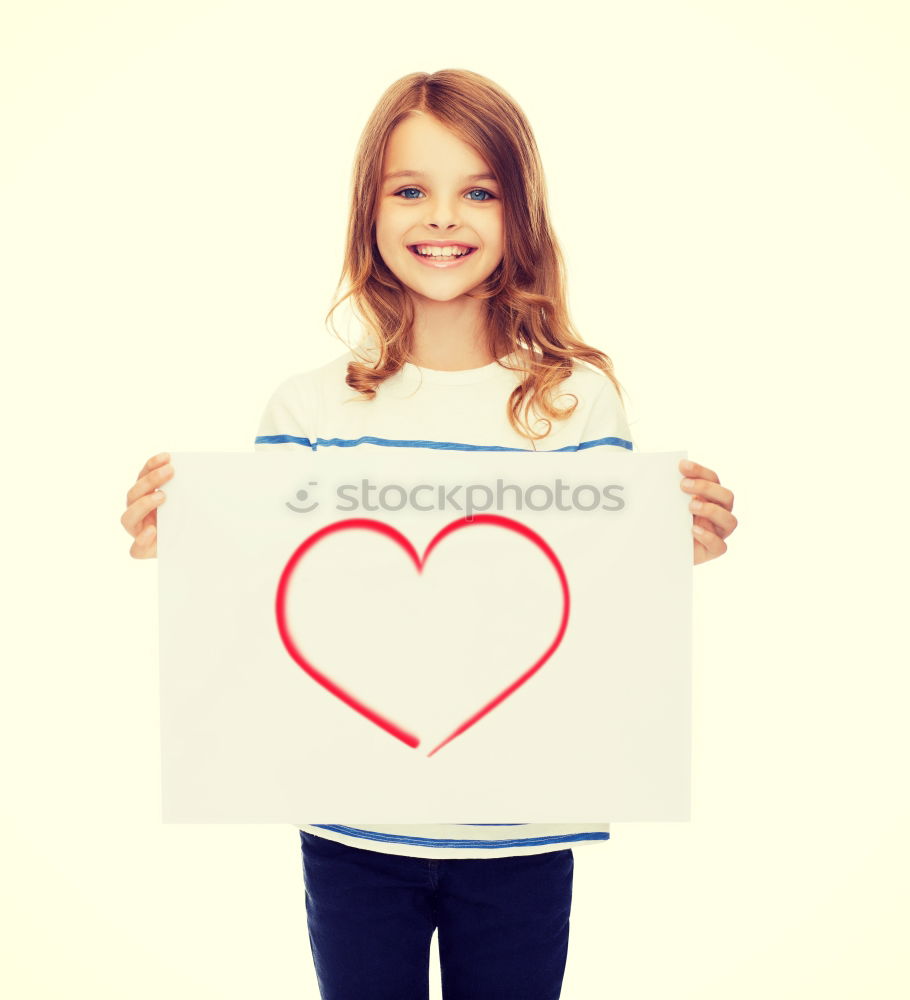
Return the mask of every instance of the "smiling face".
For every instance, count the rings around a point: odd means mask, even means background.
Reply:
[[[437,302],[453,301],[478,286],[493,272],[502,259],[504,243],[501,190],[481,156],[429,114],[414,113],[398,124],[391,134],[385,152],[376,227],[377,248],[389,269],[415,296]],[[475,249],[463,257],[423,258],[412,247],[429,243],[452,243]]]

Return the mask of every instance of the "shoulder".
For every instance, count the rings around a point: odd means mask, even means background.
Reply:
[[[273,390],[272,399],[287,402],[308,398],[324,391],[325,387],[338,387],[347,388],[345,381],[348,363],[355,358],[349,349],[326,363],[288,376]]]
[[[574,361],[572,373],[557,386],[557,395],[574,395],[578,400],[578,412],[590,411],[595,405],[601,408],[615,408],[621,412],[623,408],[620,393],[615,383],[600,370],[579,361]]]
[[[582,425],[581,441],[590,444],[603,443],[612,444],[632,450],[633,443],[625,408],[618,388],[611,378],[599,370],[580,362],[576,362],[572,374],[559,387],[560,393],[573,393],[578,399],[577,415]]]
[[[277,446],[292,448],[296,445],[314,446],[325,413],[337,413],[337,406],[358,393],[345,383],[348,363],[355,357],[349,349],[323,364],[291,375],[282,380],[272,392],[263,410],[255,442],[257,448],[267,447],[272,451]]]

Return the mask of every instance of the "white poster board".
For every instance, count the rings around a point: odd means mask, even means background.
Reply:
[[[158,515],[162,793],[164,822],[323,823],[366,817],[373,823],[500,822],[503,816],[530,822],[689,820],[690,782],[692,520],[677,464],[684,453],[634,453],[607,447],[567,453],[301,450],[297,453],[174,453],[174,475]]]

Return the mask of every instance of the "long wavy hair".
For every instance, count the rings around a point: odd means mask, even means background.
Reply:
[[[518,365],[503,365],[524,375],[507,402],[509,424],[533,444],[550,433],[553,419],[566,419],[578,406],[578,400],[559,411],[552,401],[559,384],[572,374],[575,359],[599,370],[613,382],[622,404],[622,390],[608,355],[584,342],[574,329],[568,314],[564,259],[550,222],[542,163],[530,125],[521,109],[503,89],[486,77],[464,69],[444,69],[431,74],[414,72],[396,81],[383,94],[362,131],[356,152],[351,188],[351,205],[343,269],[326,319],[337,336],[331,317],[347,298],[367,331],[366,351],[347,345],[358,360],[349,362],[345,382],[366,400],[374,399],[378,385],[400,370],[411,354],[414,311],[408,291],[384,263],[376,244],[375,225],[381,194],[382,165],[388,140],[395,127],[414,110],[430,114],[484,158],[501,187],[503,204],[504,258],[482,285],[467,293],[484,301],[486,347],[496,360],[512,355]],[[532,408],[548,429],[535,435],[526,417]],[[346,279],[350,289],[339,299],[338,293]]]

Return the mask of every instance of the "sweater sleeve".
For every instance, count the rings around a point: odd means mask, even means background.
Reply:
[[[254,445],[256,451],[290,450],[308,447],[315,450],[316,444],[314,413],[314,400],[305,374],[298,374],[287,379],[278,386],[269,399],[261,418]]]
[[[580,440],[580,446],[611,445],[633,450],[632,436],[618,391],[612,381],[604,376],[603,384],[597,393],[590,408]]]

